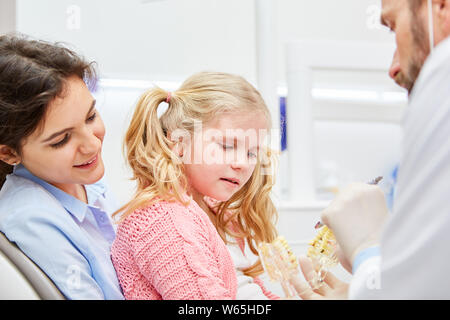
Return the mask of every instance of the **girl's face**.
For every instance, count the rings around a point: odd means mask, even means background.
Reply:
[[[187,152],[183,154],[183,159],[186,175],[190,185],[190,191],[197,203],[202,200],[205,195],[220,201],[226,201],[235,193],[243,187],[250,178],[254,170],[257,161],[259,150],[267,134],[267,120],[263,113],[234,113],[232,114],[225,114],[218,119],[208,124],[200,130],[196,130],[191,140],[191,144],[185,148]]]
[[[49,104],[43,125],[27,138],[22,146],[22,152],[21,163],[34,175],[69,193],[73,189],[74,185],[91,184],[99,180],[104,175],[104,167],[101,155],[102,146],[105,130],[103,123],[95,107],[95,101],[84,82],[77,77],[71,77],[67,79],[65,89],[62,96],[56,98]]]

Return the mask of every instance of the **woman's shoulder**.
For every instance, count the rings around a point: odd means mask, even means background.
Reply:
[[[48,219],[58,220],[56,216],[58,212],[65,213],[64,208],[58,200],[53,195],[40,185],[28,179],[14,175],[9,175],[0,192],[0,224],[3,228],[5,224],[14,220],[16,224],[20,224],[20,221],[28,220],[34,217],[44,221]]]
[[[12,209],[23,207],[31,205],[35,207],[47,206],[56,206],[61,208],[60,203],[45,188],[30,180],[16,175],[8,175],[4,184],[0,191],[0,210],[2,211],[7,208]]]

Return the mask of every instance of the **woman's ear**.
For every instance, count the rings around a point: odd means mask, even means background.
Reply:
[[[19,164],[21,160],[19,156],[11,147],[4,145],[0,145],[0,160],[10,165],[15,165]]]

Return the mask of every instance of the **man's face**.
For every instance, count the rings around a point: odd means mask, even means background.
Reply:
[[[394,56],[394,60],[398,58],[399,67],[398,76],[402,77],[397,83],[411,92],[411,91],[423,65],[425,60],[429,53],[428,34],[426,24],[427,20],[425,6],[423,4],[418,11],[413,13],[409,8],[408,0],[382,0],[382,10],[381,23],[391,29],[396,34],[397,52],[398,57]]]

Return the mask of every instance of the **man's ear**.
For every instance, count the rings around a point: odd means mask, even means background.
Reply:
[[[10,165],[16,165],[20,163],[21,159],[17,152],[12,149],[11,147],[4,145],[0,145],[0,160]]]

